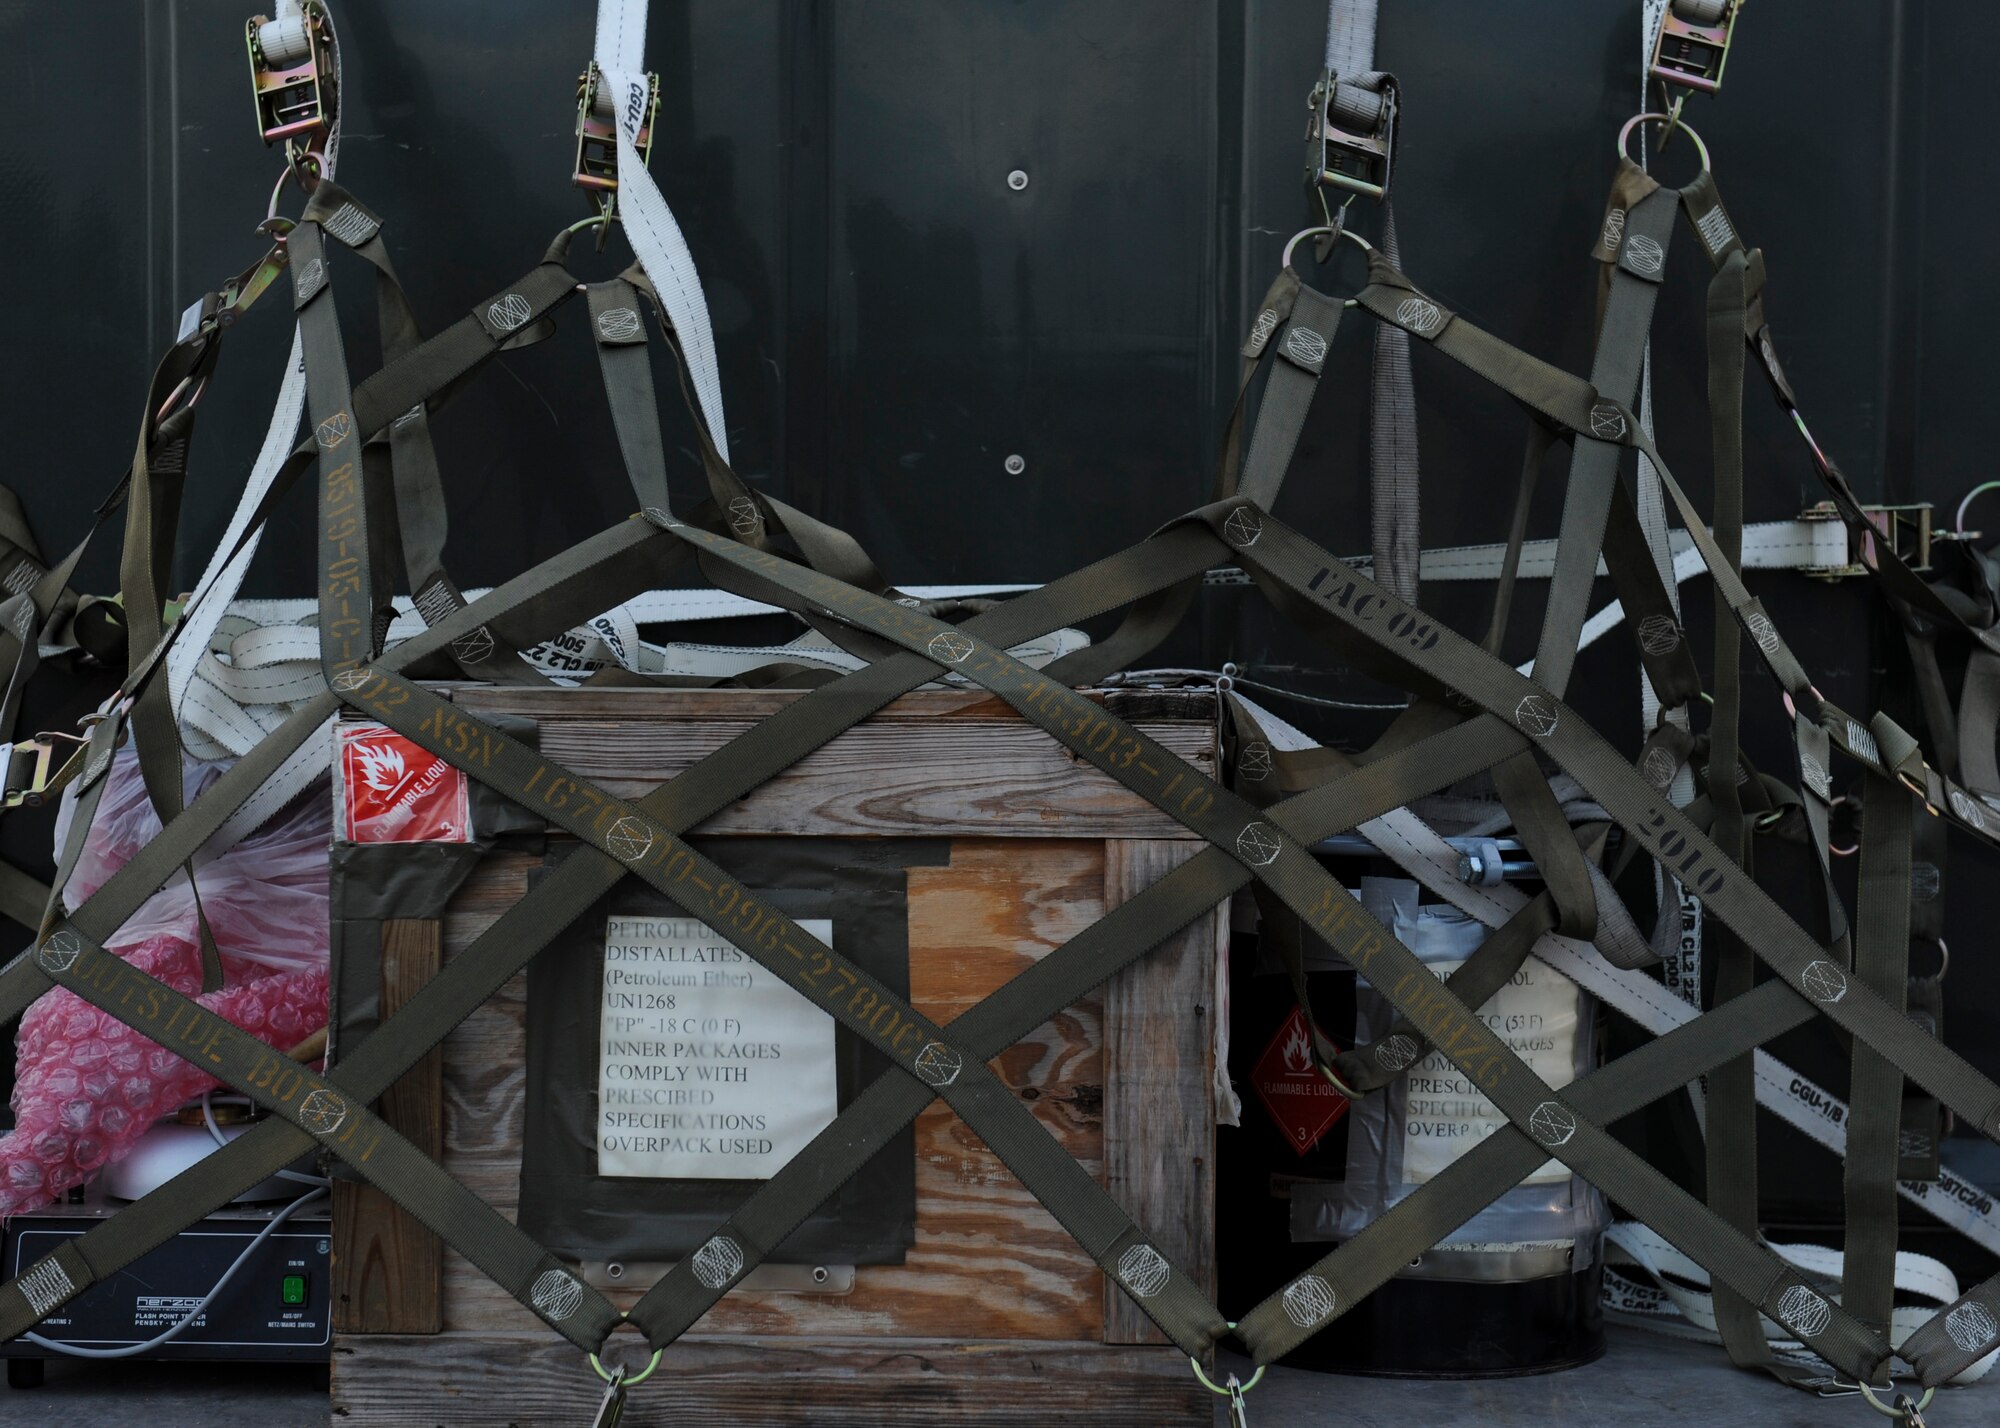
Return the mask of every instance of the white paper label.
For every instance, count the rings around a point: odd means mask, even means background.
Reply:
[[[1412,1184],[1427,1182],[1506,1122],[1505,1117],[1457,1068],[1434,1051],[1409,1070],[1402,1180]],[[1532,957],[1479,1011],[1479,1018],[1551,1088],[1561,1088],[1573,1079],[1575,1039],[1579,1015],[1579,995],[1573,983]],[[1555,1183],[1568,1178],[1570,1171],[1552,1158],[1523,1183]],[[1442,977],[1459,968],[1460,961],[1427,962],[1428,969]]]
[[[615,915],[607,920],[602,993],[597,1142],[599,1175],[617,1177],[768,1179],[835,1117],[836,1109],[835,1025],[831,1018],[743,952],[694,919]],[[830,943],[832,923],[821,918],[798,923],[807,932]]]

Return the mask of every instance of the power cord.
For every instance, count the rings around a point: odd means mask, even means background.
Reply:
[[[277,1172],[277,1177],[314,1187],[273,1215],[197,1304],[169,1329],[142,1344],[108,1349],[62,1343],[31,1332],[20,1336],[25,1340],[50,1351],[78,1358],[101,1360],[124,1359],[146,1354],[174,1340],[210,1306],[247,1262],[282,1225],[308,1205],[329,1195],[332,1180],[285,1169]],[[229,1143],[213,1116],[210,1092],[202,1095],[203,1121],[219,1148]]]

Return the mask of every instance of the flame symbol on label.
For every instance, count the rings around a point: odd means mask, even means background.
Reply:
[[[1302,1023],[1293,1027],[1282,1048],[1282,1055],[1287,1071],[1295,1074],[1306,1074],[1312,1070],[1312,1060],[1310,1040]]]
[[[363,781],[372,792],[385,797],[391,794],[400,786],[407,776],[406,764],[401,752],[391,747],[357,743],[353,750],[360,763]]]

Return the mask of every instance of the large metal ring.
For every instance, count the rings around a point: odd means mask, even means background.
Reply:
[[[1709,152],[1697,132],[1683,121],[1662,112],[1642,112],[1627,120],[1619,132],[1616,146],[1620,159],[1628,157],[1626,150],[1629,138],[1634,129],[1646,122],[1672,123],[1675,129],[1686,133],[1696,147],[1703,173],[1712,172]]]
[[[1200,1383],[1212,1392],[1222,1397],[1232,1397],[1248,1392],[1256,1387],[1265,1375],[1267,1366],[1259,1365],[1250,1379],[1246,1382],[1236,1384],[1234,1389],[1227,1386],[1218,1386],[1208,1377],[1197,1359],[1190,1355],[1190,1363],[1194,1373]],[[1235,1329],[1235,1325],[1231,1323],[1230,1328]]]
[[[623,1379],[624,1386],[628,1388],[637,1386],[651,1377],[659,1367],[664,1350],[655,1350],[649,1363],[645,1369],[636,1375]],[[591,1365],[601,1379],[608,1383],[613,1382],[613,1377],[603,1366],[597,1354],[593,1353],[588,1356]]]
[[[1915,1403],[1912,1410],[1906,1410],[1896,1407],[1893,1402],[1885,1403],[1878,1397],[1872,1386],[1864,1381],[1857,1381],[1857,1386],[1871,1407],[1886,1416],[1900,1420],[1909,1418],[1912,1413],[1919,1414],[1932,1402],[1937,1390],[1935,1385],[1926,1388],[1920,1400]],[[1889,1391],[1894,1392],[1893,1380]]]
[[[1281,268],[1290,268],[1294,251],[1299,243],[1307,238],[1331,235],[1352,241],[1366,252],[1374,252],[1373,246],[1358,234],[1343,226],[1320,225],[1307,228],[1294,235],[1286,244],[1281,260]]]
[[[1859,851],[1859,842],[1843,847],[1834,845],[1829,837],[1828,850],[1833,856],[1842,857],[1855,856]],[[1828,806],[1829,815],[1836,809],[1843,805],[1853,803],[1853,799],[1847,795],[1842,795],[1832,800]]]

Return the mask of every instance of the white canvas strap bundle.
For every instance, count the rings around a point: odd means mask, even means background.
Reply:
[[[1644,1225],[1627,1220],[1606,1233],[1605,1315],[1614,1322],[1703,1343],[1720,1344],[1708,1272]],[[1927,1255],[1897,1252],[1894,1284],[1899,1295],[1923,1302],[1901,1304],[1892,1311],[1891,1342],[1900,1345],[1940,1309],[1958,1299],[1962,1289],[1956,1277],[1945,1265]],[[1807,1273],[1836,1284],[1844,1271],[1842,1253],[1814,1244],[1770,1244],[1769,1249]],[[1790,1332],[1767,1317],[1763,1322],[1775,1353],[1798,1362],[1821,1363]],[[1949,1380],[1957,1386],[1979,1381],[1990,1371],[1997,1355],[1989,1353]]]

